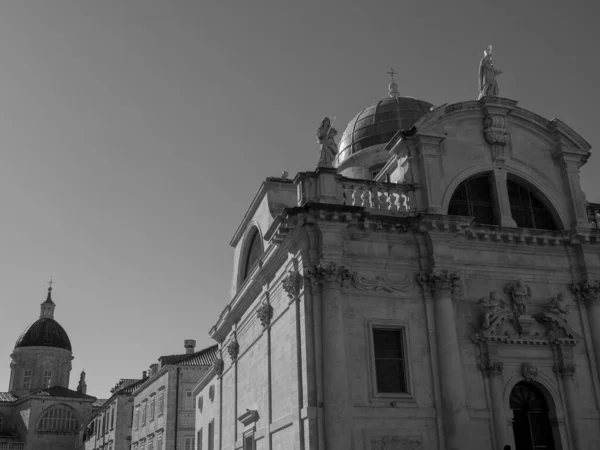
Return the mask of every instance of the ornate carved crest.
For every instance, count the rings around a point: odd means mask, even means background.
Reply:
[[[421,272],[418,279],[423,289],[428,289],[434,291],[437,289],[450,290],[454,290],[460,286],[460,278],[457,274],[446,270],[441,271]]]
[[[236,339],[235,338],[229,342],[227,346],[227,351],[233,363],[237,360],[239,353],[240,346]]]
[[[521,366],[521,373],[524,379],[530,382],[534,381],[538,374],[538,370],[537,367],[532,364],[528,362],[524,362]]]
[[[302,288],[303,278],[299,272],[295,270],[290,270],[287,275],[282,282],[282,286],[285,291],[290,299],[297,298]]]
[[[505,116],[496,114],[488,114],[484,116],[483,127],[483,132],[485,140],[492,148],[492,156],[494,161],[504,161],[504,148],[510,141],[511,136],[507,128],[507,121]]]
[[[383,277],[377,276],[373,279],[369,279],[357,272],[352,272],[351,280],[354,287],[360,290],[367,291],[365,290],[382,291],[392,293],[398,291],[406,292],[414,285],[413,277],[407,274],[402,282],[397,283],[393,283]]]
[[[224,360],[221,358],[217,358],[214,363],[213,366],[215,370],[215,371],[219,377],[222,376],[224,369]]]
[[[257,315],[260,321],[263,328],[270,326],[273,315],[273,307],[269,303],[265,301],[258,307],[257,311]]]
[[[383,436],[379,437],[374,437],[370,439],[370,446],[371,450],[417,450],[422,448],[422,442],[420,438],[403,436]]]

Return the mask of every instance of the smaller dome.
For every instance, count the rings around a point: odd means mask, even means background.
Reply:
[[[55,320],[51,318],[44,317],[31,324],[19,337],[15,345],[15,348],[38,346],[51,347],[64,349],[71,352],[72,348],[69,337],[63,327]]]

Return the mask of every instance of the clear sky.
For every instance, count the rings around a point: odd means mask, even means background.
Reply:
[[[401,94],[418,97],[436,105],[477,99],[477,69],[485,45],[494,44],[494,64],[505,72],[499,77],[500,95],[519,101],[521,106],[548,118],[559,117],[598,148],[597,106],[600,102],[597,9],[594,0],[563,2],[508,0],[498,2],[470,0],[402,2],[398,1],[317,1],[101,0],[1,0],[0,5],[0,203],[2,211],[0,265],[0,391],[8,388],[10,353],[18,336],[39,314],[39,305],[45,298],[48,278],[54,277],[55,316],[70,334],[74,353],[71,387],[75,388],[80,370],[87,370],[88,393],[105,398],[118,378],[137,377],[161,355],[184,352],[183,339],[196,338],[199,347],[212,345],[208,331],[229,299],[233,253],[228,243],[264,177],[315,169],[317,158],[316,129],[325,115],[335,116],[339,133],[359,110],[387,95],[388,69],[394,67]],[[581,172],[581,181],[590,201],[600,201],[600,157],[593,155]]]

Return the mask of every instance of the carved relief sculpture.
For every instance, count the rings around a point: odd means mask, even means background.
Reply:
[[[265,301],[258,307],[257,311],[257,315],[260,321],[263,328],[270,326],[273,315],[273,307],[269,303]]]
[[[570,306],[564,298],[563,293],[559,293],[557,296],[553,297],[550,301],[546,306],[548,312],[557,316],[562,320],[566,320],[566,316],[570,313]]]
[[[496,80],[496,76],[502,74],[501,70],[495,68],[492,61],[492,46],[489,44],[484,52],[484,56],[480,62],[478,83],[479,95],[478,100],[484,97],[499,97],[499,88]]]
[[[571,285],[571,289],[574,295],[580,300],[584,300],[591,303],[592,302],[597,301],[600,296],[600,283],[594,280],[590,280],[589,278],[584,276],[580,283],[575,283]]]
[[[217,358],[214,363],[213,366],[215,370],[215,371],[219,377],[222,376],[224,369],[224,362],[222,358]]]
[[[537,367],[532,364],[528,362],[524,362],[521,366],[521,372],[524,379],[530,382],[534,381],[538,374],[538,370]]]
[[[320,156],[318,164],[318,167],[332,167],[332,164],[338,152],[338,148],[334,139],[338,132],[332,127],[332,121],[327,117],[325,117],[317,131],[317,141],[320,146]]]
[[[521,280],[517,280],[515,284],[508,284],[505,288],[505,292],[511,296],[512,302],[512,308],[515,313],[517,317],[527,314],[527,300],[532,294],[531,288]]]
[[[503,299],[498,299],[495,291],[491,291],[487,297],[483,297],[479,299],[477,303],[485,310],[483,319],[482,326],[485,329],[489,328],[492,322],[502,313],[506,311],[505,309],[506,303]]]

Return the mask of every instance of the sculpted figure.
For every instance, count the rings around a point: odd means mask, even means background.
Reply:
[[[485,309],[484,318],[482,325],[484,329],[489,328],[491,324],[505,309],[505,302],[501,299],[497,299],[495,291],[491,291],[488,297],[483,297],[478,300],[478,304]]]
[[[317,132],[317,140],[320,145],[320,156],[318,166],[332,167],[332,163],[336,156],[338,151],[338,147],[334,140],[335,136],[337,135],[337,131],[331,126],[331,120],[327,117],[325,117],[322,122]]]
[[[484,56],[480,62],[479,71],[479,81],[478,85],[479,91],[479,96],[478,100],[485,96],[492,97],[499,97],[499,89],[496,80],[496,76],[501,74],[502,71],[494,67],[492,61],[492,46],[490,44],[484,51]]]
[[[527,298],[531,297],[532,293],[530,287],[521,280],[517,280],[515,285],[510,284],[505,287],[505,292],[511,295],[513,311],[518,315],[516,316],[524,315],[526,314],[527,306]]]
[[[564,296],[561,292],[557,296],[552,298],[548,304],[547,307],[548,312],[556,315],[563,320],[565,320],[567,315],[569,314],[570,306],[564,298]]]

